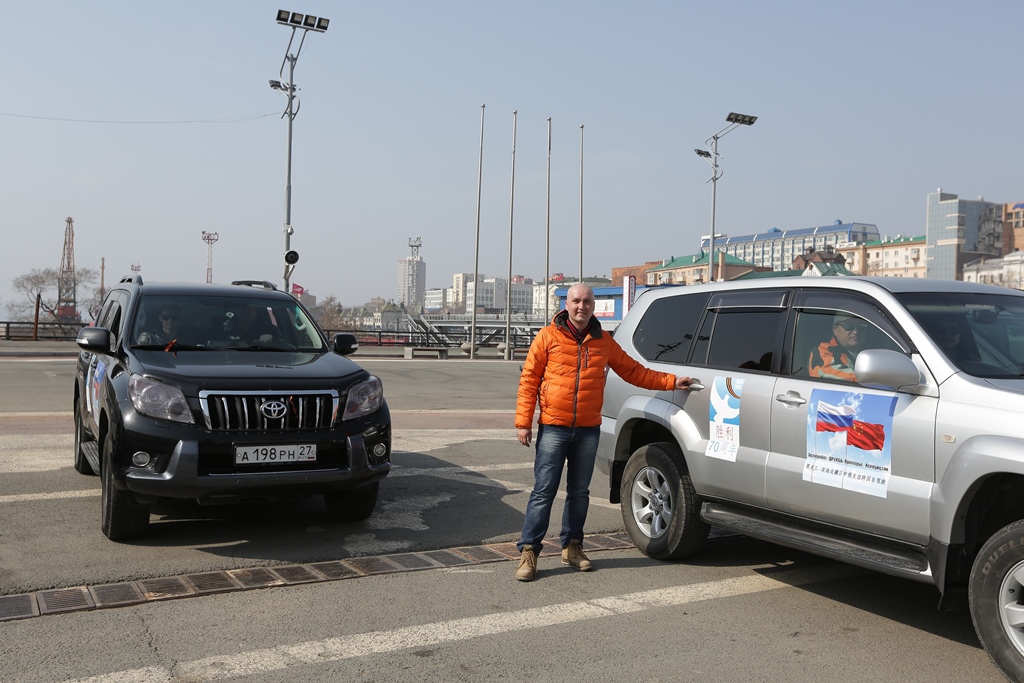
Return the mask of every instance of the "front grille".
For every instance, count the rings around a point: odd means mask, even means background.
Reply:
[[[329,428],[333,426],[338,412],[340,397],[338,391],[298,391],[281,393],[244,392],[238,391],[201,391],[199,397],[207,428],[212,431],[222,432],[259,431],[302,431]]]

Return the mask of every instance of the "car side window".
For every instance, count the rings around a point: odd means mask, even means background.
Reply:
[[[748,371],[771,371],[775,347],[785,323],[785,309],[723,309],[710,312],[701,328],[695,348],[693,363],[712,367]]]
[[[796,317],[793,345],[788,371],[793,376],[812,377],[843,382],[857,382],[854,370],[857,355],[865,349],[888,349],[909,355],[910,345],[905,341],[901,332],[888,318],[880,307],[868,300],[843,294],[818,291],[799,292],[795,298]]]
[[[644,314],[633,335],[633,345],[645,360],[679,364],[686,363],[697,327],[706,307],[709,297],[709,293],[695,293],[661,298],[652,302]]]
[[[701,327],[694,347],[693,364],[719,368],[749,371],[772,371],[775,350],[780,344],[785,326],[787,311],[785,304],[787,293],[779,290],[765,290],[756,292],[735,292],[715,294],[709,301],[709,311]]]

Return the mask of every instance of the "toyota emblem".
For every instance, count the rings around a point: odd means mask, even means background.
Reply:
[[[275,400],[270,400],[265,402],[260,406],[260,410],[265,417],[269,419],[280,419],[284,417],[287,411],[287,406],[283,401]]]

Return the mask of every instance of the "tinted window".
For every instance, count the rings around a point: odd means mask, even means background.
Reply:
[[[314,351],[323,349],[324,345],[318,329],[297,302],[291,299],[193,295],[187,296],[152,295],[143,298],[131,335],[132,342],[143,345],[161,345],[175,338],[182,345],[231,349],[254,349]]]
[[[817,290],[798,293],[795,302],[797,313],[793,352],[790,359],[789,373],[796,376],[808,376],[847,382],[856,382],[854,370],[857,354],[864,349],[886,349],[906,353],[908,346],[903,340],[901,333],[874,301],[841,293]]]
[[[722,309],[709,315],[701,329],[694,355],[694,363],[723,368],[767,371],[771,370],[774,350],[785,322],[785,309]]]
[[[633,334],[633,345],[646,360],[680,364],[685,363],[692,344],[696,328],[704,311],[708,298],[708,293],[700,293],[667,297],[655,300],[648,308]]]

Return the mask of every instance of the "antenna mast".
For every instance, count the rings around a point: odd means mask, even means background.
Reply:
[[[215,232],[202,231],[202,240],[207,243],[208,247],[207,268],[206,281],[208,284],[213,282],[212,276],[213,270],[213,245],[219,238],[219,234]]]
[[[67,217],[66,222],[62,260],[58,277],[58,290],[57,313],[58,320],[62,322],[78,322],[80,318],[77,308],[77,279],[75,271],[74,254],[74,238],[73,217]]]

